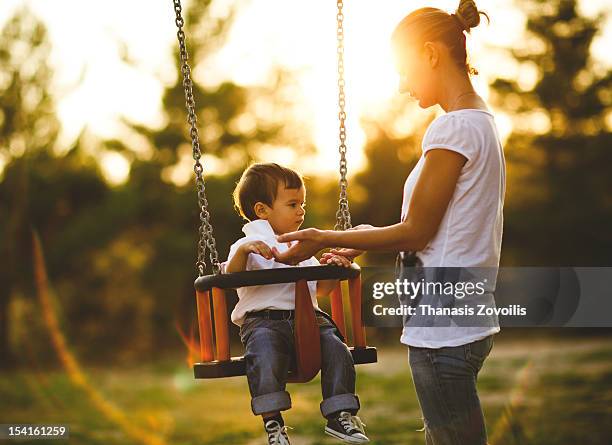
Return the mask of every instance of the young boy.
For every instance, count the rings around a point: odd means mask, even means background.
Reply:
[[[251,403],[253,414],[262,416],[270,445],[289,445],[289,438],[280,411],[291,408],[290,394],[285,390],[288,371],[294,349],[294,300],[295,284],[288,283],[246,287],[237,289],[239,300],[231,315],[231,320],[240,327],[240,338],[245,347],[246,373],[252,399]],[[289,246],[277,242],[275,236],[299,229],[304,220],[305,188],[301,176],[294,171],[274,163],[252,164],[243,174],[234,191],[234,203],[241,216],[249,221],[242,229],[246,236],[238,240],[231,246],[227,261],[222,264],[222,272],[229,273],[250,270],[291,266],[275,262],[272,250],[285,251]],[[369,442],[360,419],[355,416],[361,405],[355,391],[355,372],[352,357],[339,330],[329,315],[319,309],[316,295],[326,296],[336,284],[335,280],[307,282],[320,329],[321,359],[321,381],[323,400],[320,405],[321,414],[328,420],[324,432],[348,443],[359,444]],[[334,264],[348,267],[351,261],[341,256],[332,256]],[[313,257],[296,266],[319,265],[318,261]]]

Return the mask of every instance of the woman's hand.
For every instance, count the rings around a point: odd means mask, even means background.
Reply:
[[[284,234],[277,237],[278,242],[299,241],[282,254],[275,248],[271,249],[276,261],[291,265],[295,265],[304,260],[309,258],[322,249],[326,247],[324,243],[324,231],[313,228],[310,228]]]
[[[347,248],[333,248],[328,252],[324,253],[321,260],[325,260],[326,264],[333,256],[342,256],[352,260],[357,257],[363,254],[365,251],[363,250]],[[360,224],[347,230],[359,230],[375,228],[375,227],[369,224]]]

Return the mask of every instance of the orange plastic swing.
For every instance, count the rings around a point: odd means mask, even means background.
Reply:
[[[196,378],[216,378],[245,375],[245,362],[243,357],[231,357],[225,289],[255,285],[295,282],[295,361],[289,372],[288,381],[294,383],[308,382],[317,375],[321,367],[320,341],[312,341],[319,338],[319,329],[307,284],[310,280],[336,279],[340,280],[330,295],[333,321],[346,339],[346,332],[341,285],[340,281],[348,280],[353,346],[349,348],[355,364],[373,363],[377,361],[377,352],[375,348],[366,346],[365,330],[362,322],[361,305],[361,288],[360,269],[358,265],[354,264],[349,268],[334,266],[311,266],[241,272],[221,275],[210,275],[198,278],[195,283],[200,337],[200,354],[201,362],[194,364],[194,374]],[[213,313],[214,315],[214,342],[213,339]]]

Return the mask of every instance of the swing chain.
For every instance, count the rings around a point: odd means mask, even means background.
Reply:
[[[345,110],[346,98],[344,89],[345,85],[344,72],[344,32],[343,23],[344,19],[343,8],[343,0],[337,0],[337,70],[338,78],[337,83],[338,87],[339,123],[339,147],[340,161],[339,165],[340,179],[339,183],[340,187],[339,204],[336,214],[336,219],[335,230],[346,230],[352,227],[347,194],[347,190],[348,182],[346,177],[347,171],[347,166],[346,153],[347,149],[346,142],[346,130],[345,126],[346,114]]]
[[[183,30],[184,22],[182,15],[182,8],[180,0],[173,0],[176,18],[175,23],[178,29],[177,34],[181,64],[181,72],[183,76],[183,84],[185,96],[185,102],[188,114],[188,122],[190,126],[190,133],[194,162],[194,170],[196,177],[196,187],[198,200],[200,221],[197,260],[196,265],[199,276],[203,276],[206,265],[206,249],[208,249],[210,262],[215,274],[220,273],[220,266],[208,208],[208,201],[206,195],[205,181],[203,175],[203,167],[200,161],[201,153],[197,124],[197,119],[190,66],[188,62],[188,54],[185,41],[185,34]]]

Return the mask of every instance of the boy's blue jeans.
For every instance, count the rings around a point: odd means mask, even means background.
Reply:
[[[240,337],[245,348],[246,374],[252,399],[251,402],[252,410],[255,415],[284,410],[291,408],[290,394],[285,390],[288,371],[292,362],[295,358],[294,341],[294,320],[275,320],[257,317],[247,317],[240,328]],[[319,325],[321,350],[321,383],[323,400],[319,406],[323,416],[342,410],[356,413],[360,407],[359,399],[355,392],[355,371],[352,356],[341,334],[329,316],[321,311],[317,311],[317,321]]]
[[[409,360],[416,392],[424,419],[426,445],[486,445],[487,437],[483,414],[477,392],[476,383],[478,374],[493,345],[493,335],[461,346],[434,349],[409,346]]]

